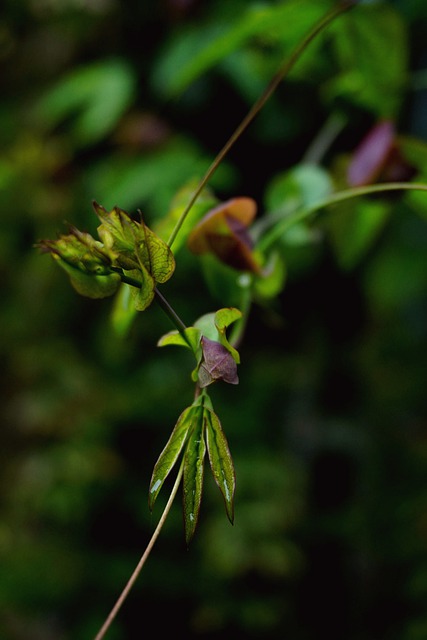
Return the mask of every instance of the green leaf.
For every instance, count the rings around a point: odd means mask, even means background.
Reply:
[[[226,328],[231,324],[242,317],[242,313],[238,309],[230,307],[221,309],[216,312],[205,314],[198,319],[194,324],[194,326],[201,330],[203,335],[210,340],[220,342],[231,354],[236,362],[236,363],[240,363],[240,357],[237,351],[228,341],[226,334]]]
[[[77,143],[82,145],[91,144],[103,138],[111,132],[132,101],[134,95],[136,80],[133,70],[121,59],[111,59],[90,64],[73,71],[58,82],[41,100],[38,106],[38,114],[43,123],[53,127],[64,121],[74,118],[70,121],[71,133]]]
[[[262,4],[248,4],[246,10],[234,12],[225,18],[222,11],[216,23],[211,22],[205,26],[198,24],[196,29],[189,29],[178,37],[166,51],[155,71],[153,82],[158,90],[168,95],[175,95],[185,90],[188,86],[214,66],[257,36],[261,36],[265,42],[280,41],[290,50],[323,13],[325,9],[317,1],[305,2],[303,12],[300,8],[301,0],[289,0],[284,4],[269,6]]]
[[[176,330],[169,332],[161,337],[156,345],[160,347],[171,345],[182,346],[191,349],[196,355],[200,349],[201,330],[194,327],[187,327],[184,332],[187,339],[178,331]]]
[[[192,179],[198,179],[202,177],[213,158],[203,153],[196,143],[182,136],[175,136],[167,141],[158,149],[138,155],[121,155],[115,154],[105,155],[96,162],[87,167],[84,177],[86,192],[92,194],[102,194],[102,202],[107,202],[112,207],[117,202],[125,209],[132,210],[144,202],[144,214],[159,217],[165,215],[173,198],[182,185]],[[211,180],[211,186],[217,189],[230,189],[235,181],[231,164],[222,163]],[[164,239],[168,237],[161,234]]]
[[[132,287],[131,294],[135,307],[136,311],[144,311],[152,302],[154,298],[155,282],[153,278],[142,263],[139,270],[131,271],[127,273],[132,277],[137,278],[141,283],[141,288]]]
[[[234,520],[234,504],[235,482],[235,473],[234,466],[226,438],[217,415],[212,411],[205,408],[206,428],[206,440],[209,459],[211,468],[215,481],[219,488],[224,498],[227,515],[232,524]]]
[[[372,111],[381,117],[396,117],[404,94],[402,90],[407,80],[408,64],[408,45],[405,25],[398,11],[383,3],[379,3],[360,7],[349,15],[344,15],[331,27],[330,31],[338,60],[343,71],[336,80],[330,83],[327,90],[329,99],[348,98],[354,103]],[[386,65],[384,57],[386,51]]]
[[[168,213],[155,224],[154,230],[158,236],[165,240],[169,238],[179,219],[186,208],[199,184],[199,180],[191,180],[175,194],[170,206]],[[184,245],[189,234],[193,228],[202,217],[207,212],[218,204],[218,200],[209,189],[205,188],[198,197],[184,221],[174,243],[174,254]]]
[[[300,164],[291,169],[277,175],[271,180],[266,191],[265,198],[265,203],[266,209],[270,212],[280,212],[282,216],[289,214],[300,208],[312,206],[317,202],[320,202],[332,192],[333,186],[332,181],[327,171],[317,165],[307,164]]]
[[[339,263],[343,269],[352,269],[363,258],[374,243],[383,229],[390,212],[390,203],[376,200],[361,199],[357,201],[350,201],[340,204],[328,218],[326,224],[331,238],[334,251]]]
[[[128,333],[136,314],[136,309],[133,303],[132,290],[134,288],[122,283],[115,297],[111,314],[111,323],[114,330],[120,337],[124,337]]]
[[[235,308],[224,308],[216,311],[214,318],[214,322],[218,332],[219,338],[221,343],[231,354],[236,363],[240,364],[240,356],[238,352],[229,342],[226,335],[226,328],[236,321],[242,318],[242,314],[240,310]]]
[[[189,432],[193,427],[198,428],[200,420],[201,408],[199,407],[190,406],[183,411],[180,416],[165,447],[159,457],[154,467],[149,488],[149,508],[152,510],[158,495],[164,482],[177,460],[182,450],[187,438]]]
[[[279,251],[273,250],[268,257],[267,261],[263,269],[263,276],[254,278],[254,291],[257,296],[266,299],[271,299],[278,295],[283,289],[285,284],[287,273],[286,265],[283,257]]]
[[[79,294],[91,298],[98,299],[111,296],[116,292],[120,285],[121,279],[119,275],[115,273],[111,273],[107,275],[99,275],[87,274],[72,266],[60,258],[56,258],[58,264],[66,271],[70,278],[71,283],[73,287]]]
[[[239,307],[243,304],[242,300],[246,297],[248,287],[250,287],[252,280],[252,275],[246,273],[242,274],[219,260],[213,254],[207,253],[199,257],[200,264],[203,272],[203,276],[210,293],[215,300],[222,304]]]
[[[142,222],[139,226],[141,229],[140,235],[136,236],[136,253],[140,263],[154,279],[157,283],[164,283],[170,278],[174,271],[175,267],[175,260],[171,250],[165,242],[161,239]]]
[[[203,485],[204,467],[204,459],[206,452],[206,445],[204,435],[205,419],[205,411],[203,407],[196,407],[194,410],[194,419],[184,455],[183,480],[183,506],[184,514],[185,536],[188,545],[191,540],[197,526],[200,508]]]

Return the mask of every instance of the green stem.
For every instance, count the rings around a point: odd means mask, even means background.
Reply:
[[[327,152],[336,138],[341,132],[347,123],[347,119],[343,114],[334,112],[330,116],[326,121],[306,151],[302,159],[302,163],[319,165]]]
[[[166,299],[160,292],[156,287],[155,292],[156,299],[160,306],[181,334],[187,341],[185,331],[187,327],[186,326],[171,306]]]
[[[217,155],[199,184],[185,209],[181,215],[174,228],[168,241],[169,248],[171,247],[177,236],[187,216],[206,184],[210,179],[230,149],[260,111],[276,89],[279,84],[289,73],[304,51],[323,29],[327,27],[335,18],[352,8],[357,3],[353,0],[344,0],[322,18],[298,45],[273,78],[265,90],[246,115]]]
[[[101,628],[95,638],[95,640],[102,640],[105,636],[120,609],[137,579],[159,535],[168,515],[174,499],[177,493],[179,485],[181,481],[183,470],[182,462],[176,479],[167,503],[156,528],[148,544],[135,569],[122,592],[110,612]]]
[[[230,344],[236,349],[238,349],[243,339],[247,324],[252,303],[252,286],[250,285],[244,289],[240,302],[239,308],[242,313],[242,318],[235,322],[230,333]]]
[[[324,208],[355,197],[397,190],[416,190],[427,191],[427,184],[411,183],[390,183],[386,184],[371,185],[340,191],[313,205],[299,210],[293,214],[284,218],[262,237],[257,244],[257,249],[264,251],[277,241],[287,229],[310,216],[313,213]]]
[[[154,291],[156,299],[159,305],[189,345],[188,339],[185,333],[186,327],[184,323],[166,299],[160,292],[156,287]],[[122,282],[129,285],[137,288],[141,288],[141,282],[138,280],[128,276],[121,271],[119,271]]]

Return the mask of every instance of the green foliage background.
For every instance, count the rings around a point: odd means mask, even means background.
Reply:
[[[191,360],[185,352],[156,348],[158,337],[173,327],[155,306],[137,318],[128,335],[121,338],[111,327],[112,300],[94,301],[77,296],[60,270],[33,249],[34,242],[64,230],[64,220],[93,233],[96,225],[90,202],[142,211],[148,224],[159,224],[178,192],[196,181],[295,44],[332,3],[321,0],[266,1],[5,0],[0,28],[0,223],[2,407],[0,463],[0,637],[9,640],[82,640],[94,636],[142,553],[161,512],[162,495],[151,517],[146,498],[152,468],[180,412],[192,401]],[[427,635],[427,411],[427,235],[425,194],[364,198],[323,213],[312,228],[299,228],[280,245],[287,269],[285,286],[275,298],[262,297],[253,309],[241,349],[240,386],[214,388],[215,407],[228,438],[237,471],[235,527],[229,525],[212,479],[207,477],[198,531],[188,551],[184,542],[180,504],[176,504],[143,573],[108,636],[113,640],[137,640],[154,624],[160,633],[196,638],[265,638],[375,640],[423,640]],[[423,0],[362,3],[315,41],[216,174],[210,185],[221,200],[240,195],[256,198],[260,211],[314,201],[332,184],[343,186],[347,159],[370,128],[383,117],[393,120],[418,180],[427,182],[427,11]],[[186,323],[229,302],[221,274],[208,264],[206,278],[198,260],[183,246],[178,253],[176,275],[162,289]],[[312,165],[325,129],[335,132],[319,164]]]

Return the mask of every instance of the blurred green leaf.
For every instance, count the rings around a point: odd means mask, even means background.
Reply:
[[[111,315],[111,324],[115,332],[122,337],[126,336],[132,324],[137,312],[134,306],[130,286],[122,284],[119,289],[114,299]]]
[[[343,203],[334,208],[328,217],[326,224],[338,262],[343,269],[352,269],[366,254],[373,245],[384,227],[390,213],[391,205],[385,201],[360,199]]]
[[[335,50],[343,72],[328,85],[326,94],[329,98],[346,97],[352,102],[364,108],[374,112],[377,116],[395,119],[402,102],[402,89],[407,80],[408,60],[408,42],[405,24],[397,10],[382,3],[359,7],[349,15],[342,16],[331,28]]]
[[[122,156],[118,154],[101,158],[88,169],[84,177],[88,197],[92,198],[96,192],[97,199],[112,207],[119,203],[122,208],[130,210],[140,207],[145,216],[148,210],[150,215],[161,219],[170,209],[173,199],[182,186],[192,180],[198,180],[205,172],[210,163],[210,158],[203,154],[197,144],[181,136],[173,137],[161,147],[149,153],[132,156]],[[211,185],[216,188],[230,187],[234,180],[232,171],[228,165],[222,164],[211,181]]]
[[[155,69],[154,80],[156,87],[169,96],[178,94],[220,61],[256,37],[269,43],[273,40],[284,39],[288,45],[293,46],[328,8],[331,4],[325,1],[321,7],[318,2],[308,0],[304,2],[304,11],[301,11],[301,0],[290,0],[283,4],[273,5],[248,4],[243,12],[239,11],[228,17],[227,23],[221,16],[215,24],[210,23],[203,27],[199,24],[196,29],[190,29],[178,37],[166,51]]]
[[[272,5],[248,3],[243,12],[237,12],[226,21],[220,16],[217,23],[209,23],[203,26],[199,25],[195,28],[179,34],[175,41],[168,47],[155,70],[154,83],[167,96],[172,96],[180,93],[220,61],[256,37],[267,43],[280,40],[282,45],[293,46],[327,10],[331,3],[325,2],[320,7],[318,2],[307,0],[304,4],[304,11],[300,10],[302,0],[290,0],[284,4]]]
[[[169,239],[174,228],[191,199],[199,184],[199,180],[191,180],[190,182],[181,187],[172,200],[169,211],[165,216],[158,220],[154,229],[159,236],[165,240]],[[184,245],[189,234],[195,225],[203,216],[208,211],[217,205],[218,201],[214,195],[209,189],[205,188],[199,196],[186,217],[174,242],[173,249],[175,254]]]
[[[427,184],[427,144],[425,141],[406,136],[399,136],[399,145],[406,160],[414,167],[417,172],[417,182],[421,182]],[[419,191],[411,191],[405,195],[406,202],[420,215],[427,220],[427,195]]]
[[[121,59],[107,59],[87,65],[72,71],[47,92],[40,101],[37,108],[37,115],[46,124],[52,128],[71,118],[70,135],[79,145],[93,144],[111,133],[121,117],[132,102],[135,92],[136,78],[129,64]]]
[[[280,252],[276,250],[271,251],[263,268],[263,275],[259,277],[255,277],[253,283],[255,295],[265,299],[271,299],[278,295],[283,288],[286,280],[287,271],[285,262]]]
[[[283,216],[293,212],[297,209],[311,206],[321,201],[331,193],[333,186],[332,181],[327,171],[318,165],[306,164],[300,164],[275,176],[269,183],[265,193],[264,199],[266,210],[270,212],[280,212]]]

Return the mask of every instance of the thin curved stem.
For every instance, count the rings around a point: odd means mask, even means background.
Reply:
[[[137,579],[159,535],[168,515],[174,499],[177,493],[182,476],[183,470],[183,464],[181,464],[173,487],[167,503],[156,528],[148,544],[135,569],[122,592],[110,612],[94,640],[102,640],[111,626],[120,609]]]
[[[172,232],[167,244],[171,247],[182,226],[184,221],[206,184],[210,179],[228,152],[262,108],[274,92],[279,84],[289,73],[303,52],[322,30],[326,27],[338,16],[352,8],[357,3],[353,0],[348,0],[340,3],[320,20],[294,50],[290,57],[285,62],[273,78],[265,90],[246,115],[217,155],[199,184],[194,193],[187,206],[181,215]]]
[[[414,190],[427,191],[427,184],[417,183],[397,183],[389,183],[357,187],[340,191],[329,196],[323,200],[309,207],[301,209],[277,222],[273,228],[262,236],[257,244],[257,249],[264,251],[278,240],[285,231],[296,223],[300,222],[319,210],[346,200],[365,195],[398,190]]]

